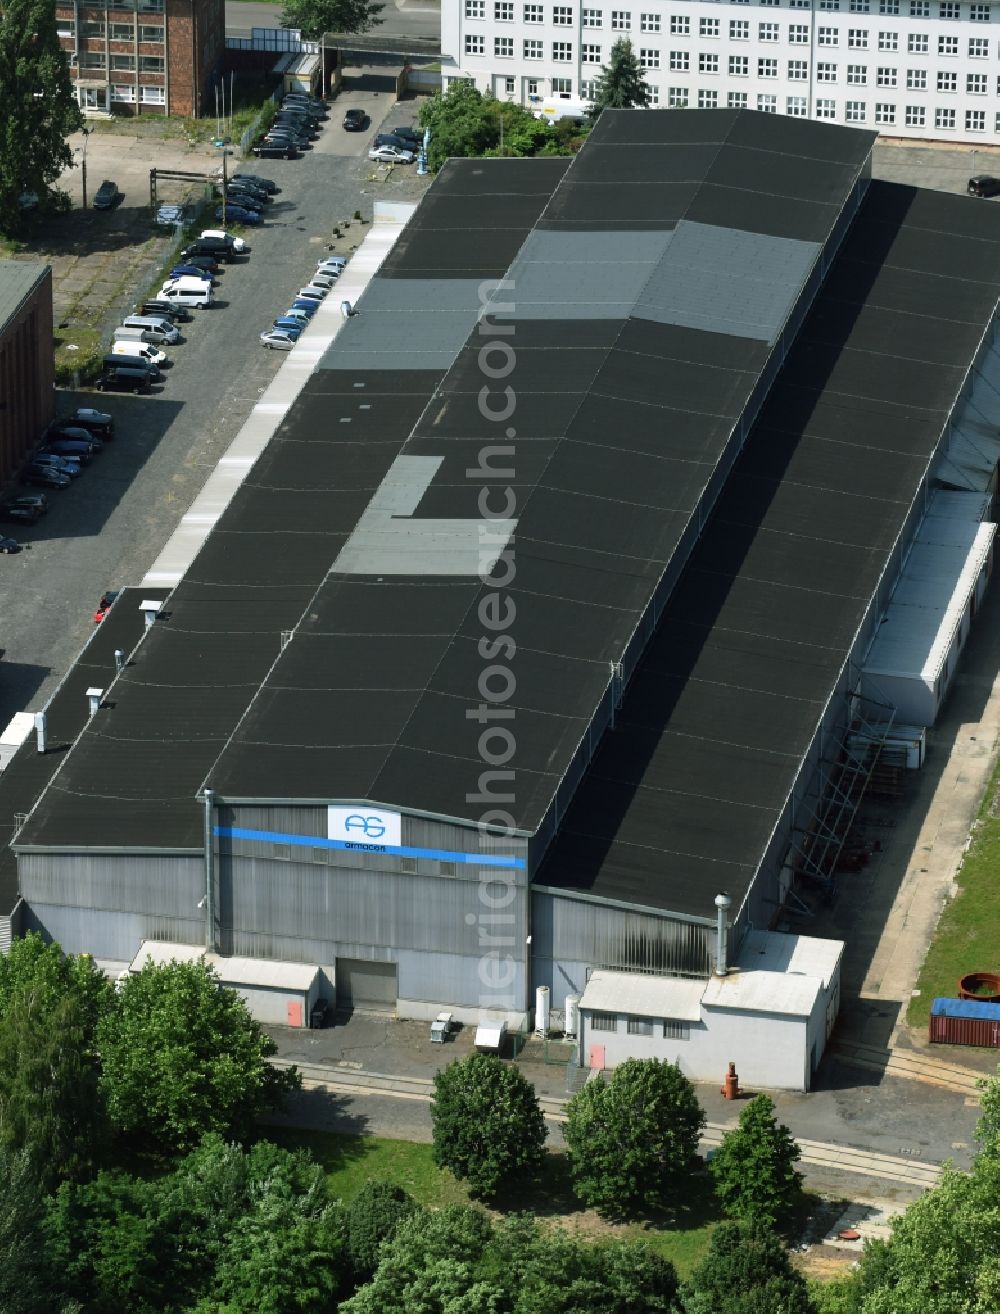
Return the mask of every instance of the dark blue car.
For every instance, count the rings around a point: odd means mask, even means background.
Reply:
[[[304,311],[310,318],[314,315],[320,303],[315,301],[303,298],[297,298],[292,303],[291,308]]]
[[[216,282],[209,273],[200,267],[182,263],[173,267],[168,278],[173,279],[183,277],[195,277],[210,284]]]
[[[274,321],[273,327],[277,330],[287,333],[291,336],[297,338],[303,329],[302,323],[296,319],[282,317]]]
[[[224,213],[221,205],[215,210],[215,219],[228,221],[252,226],[261,224],[263,218],[257,213],[227,201]]]

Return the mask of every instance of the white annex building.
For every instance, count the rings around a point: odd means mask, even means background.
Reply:
[[[1000,144],[1000,4],[959,0],[704,0],[591,0],[558,4],[517,0],[446,0],[442,10],[442,50],[454,63],[443,67],[444,87],[456,79],[472,79],[481,90],[531,106],[559,98],[587,102],[616,39],[629,38],[645,71],[652,108],[745,108],[874,128],[890,136]]]

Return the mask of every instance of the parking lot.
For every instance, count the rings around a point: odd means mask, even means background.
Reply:
[[[253,251],[248,260],[224,268],[215,305],[181,326],[185,343],[170,349],[172,364],[155,396],[139,398],[116,394],[59,392],[56,413],[64,414],[80,403],[112,412],[118,435],[67,491],[49,491],[50,512],[33,528],[19,525],[6,527],[28,550],[0,558],[4,660],[0,672],[0,726],[19,710],[36,710],[44,704],[93,628],[92,613],[103,591],[140,580],[284,359],[261,348],[257,335],[285,308],[329,244],[336,223],[352,222],[334,249],[348,255],[369,229],[352,220],[356,209],[370,222],[375,199],[415,200],[431,180],[416,178],[414,168],[387,170],[368,163],[367,146],[383,119],[407,124],[415,119],[418,101],[396,107],[390,79],[363,72],[347,82],[315,147],[297,160],[244,161],[241,168],[273,178],[282,190],[268,209],[266,226],[246,232]],[[345,107],[362,106],[372,121],[366,133],[348,134],[340,126]],[[95,243],[100,250],[109,244],[106,236]]]

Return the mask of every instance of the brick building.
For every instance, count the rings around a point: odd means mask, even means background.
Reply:
[[[85,114],[96,116],[112,114],[163,113],[199,116],[211,111],[209,100],[213,83],[221,73],[224,49],[224,0],[79,0],[56,0],[56,19],[62,46],[68,57],[79,102]]]
[[[52,280],[50,267],[42,263],[0,260],[0,482],[6,481],[18,467],[45,425],[53,418],[55,401],[54,382]]]

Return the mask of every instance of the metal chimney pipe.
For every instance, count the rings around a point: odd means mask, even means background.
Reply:
[[[34,727],[36,732],[37,750],[39,754],[44,754],[47,749],[47,739],[46,735],[47,727],[46,712],[35,713],[34,720]]]
[[[725,977],[728,971],[727,962],[727,919],[726,914],[731,905],[731,898],[724,892],[720,892],[714,900],[717,911],[717,930],[715,975],[719,977]]]
[[[101,699],[103,698],[104,690],[96,687],[91,687],[86,690],[89,706],[89,714],[91,718],[96,714],[100,707]]]
[[[126,654],[123,648],[116,648],[114,652],[114,656],[116,668],[116,672],[120,674],[124,668],[126,663]]]

